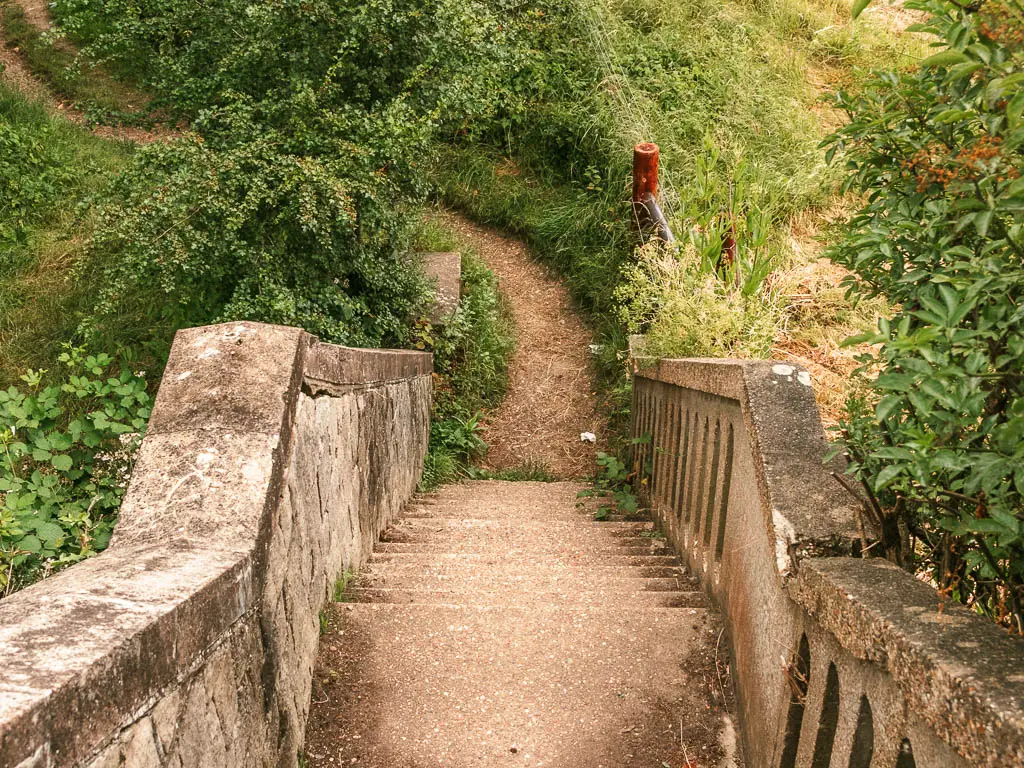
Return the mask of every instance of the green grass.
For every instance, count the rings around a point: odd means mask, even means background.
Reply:
[[[792,221],[821,218],[834,206],[837,173],[826,166],[819,143],[839,118],[820,101],[833,86],[857,86],[859,67],[906,64],[922,53],[921,40],[889,30],[886,14],[873,11],[853,23],[845,0],[582,0],[578,4],[557,6],[560,19],[538,42],[534,68],[544,80],[521,115],[504,116],[501,124],[470,131],[442,147],[435,174],[443,200],[478,219],[523,237],[541,259],[558,268],[603,343],[602,372],[622,426],[629,395],[622,361],[627,331],[648,334],[659,355],[769,357],[792,309],[778,287],[767,287],[755,297],[743,297],[692,274],[695,254],[682,253],[669,268],[650,268],[638,254],[629,202],[632,146],[639,141],[655,141],[661,148],[662,204],[680,240],[700,217],[744,218],[749,210],[763,212],[772,224],[767,246],[775,280],[812,259],[793,249]],[[722,158],[707,176],[699,171],[713,146]]]
[[[76,275],[90,227],[90,214],[79,206],[106,187],[112,176],[126,163],[132,152],[130,144],[103,140],[57,116],[0,83],[0,147],[10,150],[6,157],[0,157],[0,257],[0,387],[10,383],[27,368],[50,368],[64,343],[72,341],[79,314],[89,306],[90,286]]]
[[[348,589],[355,584],[358,576],[354,570],[346,569],[335,582],[333,590],[333,598],[334,602],[344,602],[348,600]]]
[[[26,17],[22,8],[10,0],[0,0],[0,16],[8,46],[17,48],[31,71],[60,96],[74,103],[91,121],[109,124],[137,124],[150,125],[154,122],[145,109],[147,98],[133,85],[113,76],[105,67],[97,65],[80,55],[68,41],[52,32],[40,32]]]

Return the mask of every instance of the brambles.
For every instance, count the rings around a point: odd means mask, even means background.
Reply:
[[[847,187],[867,194],[867,202],[848,224],[844,239],[829,252],[832,258],[855,273],[847,281],[850,292],[862,296],[883,295],[899,309],[879,323],[878,331],[855,340],[877,345],[877,351],[862,358],[863,391],[850,398],[838,443],[850,460],[849,470],[868,495],[867,514],[879,529],[887,556],[909,569],[927,572],[943,592],[1024,633],[1024,312],[1024,182],[1020,177],[1024,162],[1024,53],[1016,42],[1024,17],[1018,8],[990,0],[970,8],[945,0],[923,0],[906,5],[929,14],[920,29],[935,35],[937,52],[912,71],[880,73],[860,94],[839,94],[836,104],[847,112],[850,122],[829,139],[829,157],[842,157],[848,170]]]
[[[44,384],[42,371],[30,371],[21,377],[25,386],[0,392],[0,593],[5,595],[50,572],[67,566],[106,548],[151,407],[145,379],[107,355],[87,355],[72,349],[61,355],[60,384]]]

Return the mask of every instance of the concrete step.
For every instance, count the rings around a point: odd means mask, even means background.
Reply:
[[[568,575],[556,571],[539,574],[506,573],[487,570],[474,573],[430,573],[396,572],[390,569],[360,573],[357,586],[365,588],[438,589],[468,589],[492,592],[501,590],[512,592],[524,590],[539,591],[549,591],[582,590],[625,593],[641,591],[674,591],[694,587],[687,580],[673,577],[662,578],[626,577],[611,578],[591,575]]]
[[[409,505],[403,513],[403,519],[422,520],[450,518],[526,522],[534,521],[541,522],[555,521],[601,523],[624,522],[636,525],[652,525],[648,519],[627,520],[619,516],[612,516],[607,519],[599,521],[594,519],[594,512],[601,503],[598,499],[582,501],[578,504],[567,508],[540,507],[511,511],[503,507],[469,505],[460,503],[416,504]]]
[[[317,680],[318,717],[331,725],[331,745],[321,751],[323,764],[400,768],[426,765],[576,768],[682,765],[680,722],[690,723],[708,708],[703,687],[717,634],[701,609],[599,609],[547,605],[539,594],[535,604],[519,606],[482,606],[347,604],[331,609],[331,631],[323,638]],[[689,754],[699,753],[691,742]]]
[[[577,585],[584,588],[589,584],[600,584],[621,581],[634,583],[638,580],[669,580],[683,584],[697,584],[697,580],[687,574],[679,566],[575,565],[544,563],[508,563],[503,559],[472,560],[468,559],[447,559],[439,561],[417,561],[407,562],[408,558],[389,561],[368,567],[360,576],[360,580],[382,576],[394,579],[477,579],[486,578],[521,583],[558,582]]]
[[[638,536],[655,539],[663,538],[655,532],[653,524],[649,522],[597,521],[585,517],[573,520],[548,519],[542,520],[522,520],[481,518],[464,514],[435,517],[411,518],[404,516],[387,529],[383,535],[388,535],[397,532],[462,535],[474,534],[520,536],[535,538],[549,534],[580,536],[604,535],[625,537]]]
[[[609,542],[602,546],[600,542],[572,543],[544,541],[531,543],[508,543],[500,549],[510,560],[519,557],[537,557],[545,555],[571,558],[588,556],[594,558],[670,556],[670,550],[663,545],[635,544],[630,541],[619,543]],[[375,548],[374,553],[484,554],[493,556],[496,548],[492,541],[484,539],[473,539],[458,541],[443,538],[435,540],[404,542],[380,542]]]
[[[563,591],[542,591],[498,589],[488,591],[483,589],[465,590],[442,589],[370,588],[354,587],[345,592],[345,602],[367,603],[469,605],[491,605],[497,607],[516,607],[532,605],[538,600],[552,606],[573,607],[600,607],[607,608],[652,606],[666,608],[704,608],[706,598],[699,592],[667,591],[638,591],[628,592],[567,589]]]
[[[407,507],[400,520],[416,522],[450,520],[477,521],[494,524],[512,524],[527,525],[539,523],[571,524],[588,525],[598,527],[630,527],[640,530],[654,530],[654,523],[646,519],[625,519],[619,515],[600,520],[595,520],[592,509],[559,510],[538,510],[536,515],[497,514],[460,505],[446,505],[426,507]]]
[[[596,554],[584,552],[554,553],[516,553],[503,552],[499,554],[490,551],[478,552],[451,552],[437,551],[426,546],[420,546],[419,551],[407,549],[407,545],[395,545],[394,549],[386,551],[379,549],[370,555],[368,565],[384,563],[402,563],[411,567],[436,563],[461,563],[471,567],[498,563],[509,566],[517,565],[523,568],[542,567],[676,568],[681,566],[681,560],[675,555],[625,554],[620,550],[603,551]]]

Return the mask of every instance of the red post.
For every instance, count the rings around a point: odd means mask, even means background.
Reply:
[[[635,145],[634,150],[633,173],[633,203],[643,203],[648,195],[656,198],[658,189],[658,178],[659,148],[655,143],[645,142]]]

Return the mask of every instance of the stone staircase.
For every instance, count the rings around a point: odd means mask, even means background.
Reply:
[[[311,766],[350,765],[395,768],[430,766],[552,766],[559,768],[629,766],[714,766],[732,763],[720,744],[728,676],[718,628],[697,585],[646,522],[594,522],[592,512],[577,503],[578,484],[485,481],[454,485],[415,500],[401,521],[384,534],[367,567],[332,610],[320,649],[305,756]]]

